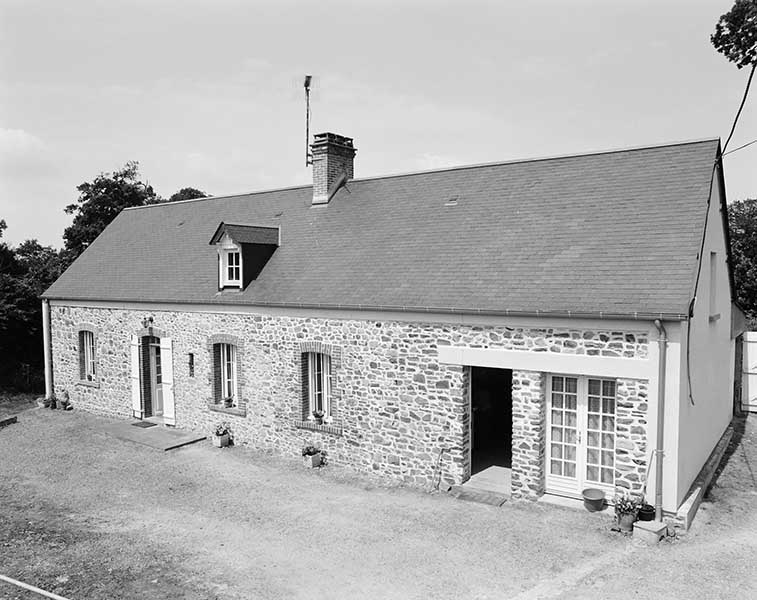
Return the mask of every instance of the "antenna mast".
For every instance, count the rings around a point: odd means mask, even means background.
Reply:
[[[309,150],[309,138],[310,108],[310,86],[312,78],[311,75],[305,75],[304,86],[306,101],[306,132],[305,155],[305,163],[306,167],[312,164],[312,156]]]

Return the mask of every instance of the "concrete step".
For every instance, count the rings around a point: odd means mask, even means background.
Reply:
[[[462,500],[481,503],[499,507],[503,505],[508,500],[508,496],[490,491],[473,488],[467,485],[463,486],[457,485],[453,485],[449,493],[456,498]]]

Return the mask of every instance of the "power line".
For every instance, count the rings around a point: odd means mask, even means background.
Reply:
[[[731,130],[722,150],[721,155],[722,156],[726,149],[735,131],[738,120],[743,109],[748,95],[752,79],[757,68],[757,62],[755,62],[752,67],[746,86],[742,100],[734,120]]]
[[[753,144],[757,143],[757,139],[754,140],[749,142],[738,147],[725,153],[721,156],[725,156],[747,147]]]

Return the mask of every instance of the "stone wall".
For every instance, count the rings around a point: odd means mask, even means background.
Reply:
[[[641,493],[645,478],[649,459],[648,452],[647,430],[648,426],[648,382],[644,380],[624,379],[618,379],[616,390],[616,439],[615,462],[615,481],[616,489],[628,490],[634,493]]]
[[[154,326],[172,338],[176,426],[208,432],[219,421],[229,421],[236,442],[295,456],[304,444],[317,444],[328,452],[331,461],[362,471],[378,473],[385,479],[425,487],[442,480],[458,484],[470,474],[468,435],[470,419],[468,397],[469,368],[439,363],[436,357],[439,345],[607,356],[646,358],[649,339],[637,332],[593,331],[354,320],[276,316],[86,308],[52,306],[51,313],[55,392],[68,391],[74,406],[101,414],[125,418],[131,416],[130,339],[141,331],[143,318],[153,316]],[[514,375],[513,489],[518,496],[533,497],[543,492],[544,420],[544,374],[515,371]],[[318,426],[302,421],[301,348],[320,343],[340,358],[332,363],[337,412],[333,424]],[[221,335],[235,336],[243,347],[238,356],[242,395],[239,408],[220,413],[214,403],[209,340]],[[96,330],[96,350],[99,372],[96,384],[84,385],[78,381],[78,329],[84,323]],[[641,434],[629,427],[628,438],[643,453]],[[645,388],[632,389],[631,381],[620,386],[636,399]],[[633,483],[632,472],[619,468],[621,482]],[[189,375],[189,353],[194,355],[194,376]],[[632,400],[631,412],[642,412]]]

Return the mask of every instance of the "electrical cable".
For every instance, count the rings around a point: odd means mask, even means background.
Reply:
[[[724,156],[729,155],[747,147],[756,143],[757,143],[757,139],[756,139],[736,148],[727,152],[726,152],[721,155]]]
[[[692,390],[690,360],[691,351],[690,347],[691,333],[691,321],[696,300],[702,265],[704,248],[712,196],[712,189],[717,168],[726,154],[727,147],[735,131],[737,123],[744,107],[746,102],[754,74],[757,69],[757,62],[755,62],[752,67],[741,102],[733,122],[728,138],[719,153],[713,165],[710,182],[705,219],[703,230],[693,296],[689,305],[689,310],[687,322],[686,360],[687,372],[688,392],[689,400],[692,406],[695,406]],[[754,143],[757,142],[756,140],[733,150],[734,152]]]

